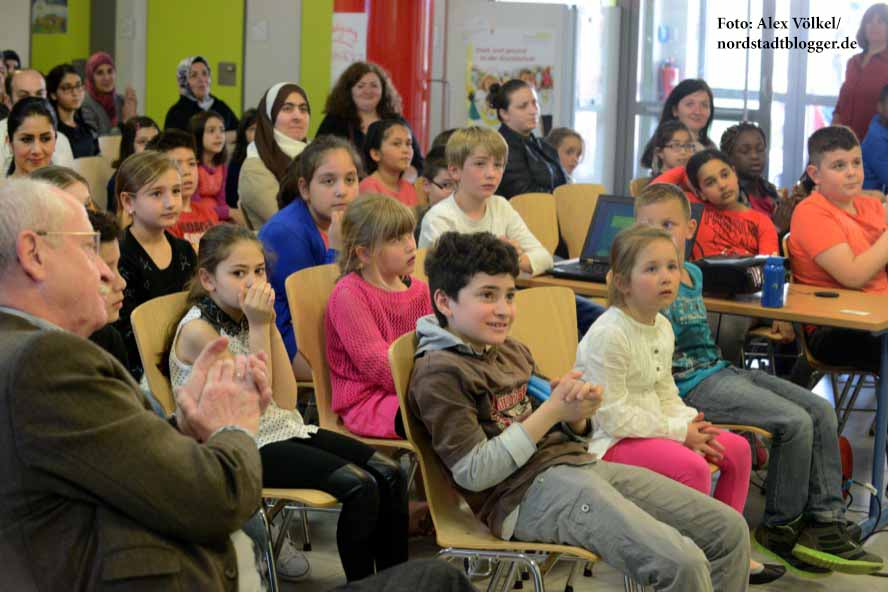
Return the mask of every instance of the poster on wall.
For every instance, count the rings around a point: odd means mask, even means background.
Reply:
[[[332,30],[331,81],[331,85],[335,84],[342,72],[352,63],[356,61],[366,61],[367,45],[367,34],[368,16],[366,12],[351,13],[334,12]]]
[[[31,32],[38,34],[63,34],[67,32],[68,9],[68,0],[32,0],[31,15]]]
[[[492,84],[505,82],[512,78],[523,79],[537,91],[544,134],[551,126],[552,114],[554,110],[554,77],[556,46],[555,32],[551,30],[539,30],[512,28],[485,29],[466,31],[464,35],[467,50],[466,61],[466,97],[468,109],[467,124],[498,127],[500,123],[494,111],[487,106],[487,95]]]

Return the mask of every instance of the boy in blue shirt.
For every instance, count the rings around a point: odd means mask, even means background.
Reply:
[[[872,573],[882,568],[882,558],[865,551],[848,533],[840,489],[842,480],[836,417],[832,405],[808,390],[763,372],[743,370],[732,366],[722,358],[710,332],[702,291],[702,274],[697,266],[685,262],[678,297],[663,314],[671,320],[676,339],[673,367],[674,379],[686,403],[704,413],[708,421],[758,426],[773,434],[766,490],[766,506],[761,525],[754,533],[753,545],[767,556],[779,561],[796,574],[805,577],[826,576],[831,570],[855,574]],[[686,240],[693,236],[695,229],[686,195],[672,184],[656,184],[647,186],[636,199],[637,221],[663,228],[672,234],[680,260],[684,260]]]

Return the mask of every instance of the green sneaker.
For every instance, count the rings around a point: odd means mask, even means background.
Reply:
[[[883,566],[883,559],[865,550],[851,539],[846,530],[844,522],[821,523],[812,521],[802,529],[796,544],[792,551],[794,556],[807,563],[839,572],[853,574],[869,574],[879,571]]]
[[[769,527],[761,526],[754,531],[752,538],[752,546],[769,559],[780,562],[789,571],[799,578],[816,579],[823,578],[832,574],[831,570],[806,563],[793,555],[793,550],[797,542],[802,524],[801,517],[790,523]]]

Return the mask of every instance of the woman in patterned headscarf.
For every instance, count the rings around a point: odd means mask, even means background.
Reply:
[[[85,70],[86,95],[81,110],[85,122],[100,135],[119,134],[118,125],[137,115],[137,98],[134,90],[128,86],[123,96],[116,92],[116,70],[113,60],[107,52],[96,52],[88,59]]]
[[[211,109],[219,114],[223,119],[228,138],[228,144],[233,143],[239,122],[237,117],[225,102],[210,93],[211,81],[211,70],[209,64],[203,56],[193,56],[183,59],[179,64],[177,70],[177,79],[180,95],[179,100],[168,110],[165,120],[164,129],[177,128],[187,132],[189,128],[189,122],[192,116]]]

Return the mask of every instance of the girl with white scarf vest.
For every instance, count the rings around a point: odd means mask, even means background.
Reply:
[[[300,154],[306,146],[310,117],[310,107],[306,93],[299,85],[291,82],[282,82],[270,87],[258,105],[255,139],[247,148],[247,156],[242,165],[238,185],[239,205],[248,227],[257,230],[278,210],[277,199],[280,184],[292,159]]]

